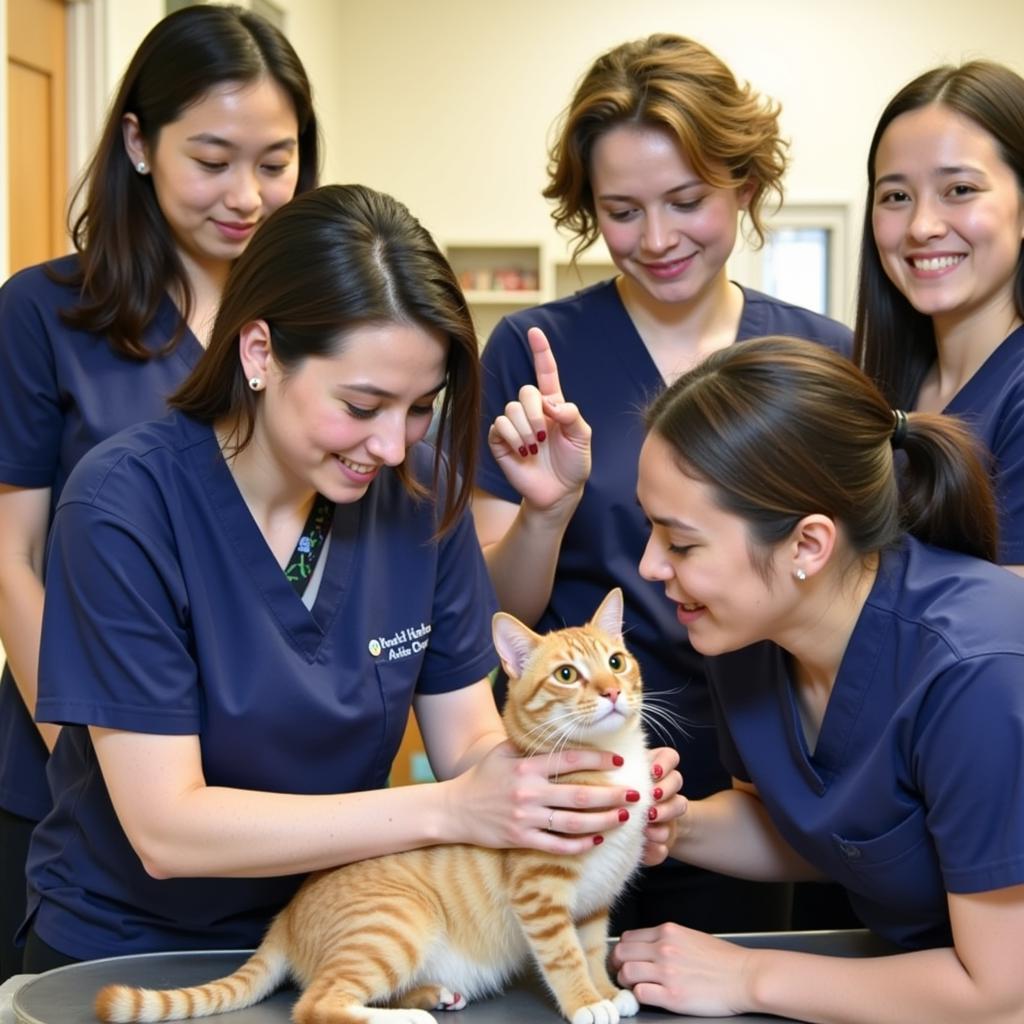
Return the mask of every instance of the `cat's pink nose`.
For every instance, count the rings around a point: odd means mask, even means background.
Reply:
[[[603,696],[605,697],[614,705],[621,690],[613,689],[609,689],[604,692]]]

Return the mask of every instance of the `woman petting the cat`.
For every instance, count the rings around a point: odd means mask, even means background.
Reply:
[[[972,61],[960,67],[941,67],[925,73],[900,90],[882,113],[867,158],[869,183],[862,249],[856,359],[876,380],[894,407],[952,414],[966,421],[991,452],[1000,514],[1000,563],[1024,574],[1024,188],[1024,79],[1008,68],[986,61]]]
[[[620,823],[631,802],[625,787],[556,784],[548,777],[573,770],[613,768],[614,754],[585,750],[521,759],[505,740],[486,674],[496,660],[490,636],[493,596],[467,510],[480,401],[475,333],[456,279],[429,235],[399,202],[360,186],[332,186],[304,194],[269,218],[232,270],[204,358],[172,399],[170,417],[130,428],[87,454],[71,476],[55,513],[43,625],[37,717],[63,726],[49,766],[57,803],[34,832],[30,849],[27,970],[128,952],[250,947],[310,870],[445,841],[569,853],[588,851]],[[412,704],[439,784],[384,789]],[[437,450],[421,444],[439,402]],[[661,787],[673,798],[680,777],[669,770]]]
[[[167,396],[181,384],[199,359],[231,263],[244,251],[257,225],[296,193],[315,186],[318,172],[318,132],[306,70],[280,30],[248,11],[214,4],[184,8],[159,22],[143,40],[124,75],[81,189],[83,204],[71,231],[77,254],[21,271],[0,289],[0,635],[8,657],[0,686],[0,980],[19,971],[21,954],[13,939],[25,913],[25,859],[31,830],[52,805],[44,769],[57,729],[33,723],[43,601],[43,554],[52,513],[73,466],[94,445],[128,425],[165,414]]]
[[[474,518],[501,607],[542,631],[582,620],[613,585],[626,594],[627,636],[643,670],[649,717],[658,719],[651,735],[679,750],[688,792],[701,797],[730,785],[715,749],[703,662],[655,588],[635,573],[647,532],[634,498],[637,460],[644,434],[638,410],[668,382],[715,350],[763,334],[795,335],[848,352],[851,333],[841,324],[731,282],[725,269],[744,213],[756,238],[762,238],[764,206],[770,193],[780,193],[786,155],[775,106],[737,82],[728,68],[702,45],[679,36],[657,35],[618,46],[598,58],[575,91],[552,151],[546,197],[557,203],[553,219],[575,236],[577,255],[602,236],[620,275],[565,299],[509,316],[498,325],[484,350],[484,450],[473,501]],[[787,926],[788,892],[712,875],[687,865],[668,863],[648,871],[616,909],[616,929],[673,919],[711,931],[746,931]]]
[[[1017,783],[1024,775],[1024,581],[995,565],[997,521],[990,485],[975,437],[952,417],[894,410],[854,364],[816,345],[772,337],[722,351],[679,379],[649,409],[636,493],[652,528],[639,571],[662,586],[696,648],[706,656],[722,755],[734,778],[733,788],[690,803],[670,852],[682,860],[753,879],[828,877],[843,884],[864,923],[904,952],[865,960],[746,948],[672,924],[626,933],[612,956],[620,979],[642,1002],[685,1013],[714,1016],[759,1012],[839,1024],[1020,1022],[1024,1003],[1024,806]]]

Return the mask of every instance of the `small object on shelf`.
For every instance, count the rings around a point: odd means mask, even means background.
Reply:
[[[538,290],[539,276],[536,270],[514,267],[474,268],[461,270],[458,281],[464,290],[477,292],[534,291]]]

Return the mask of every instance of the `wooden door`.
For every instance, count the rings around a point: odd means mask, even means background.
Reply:
[[[66,17],[64,0],[7,0],[8,187],[10,240],[8,269],[12,272],[68,251],[65,220],[67,177]]]

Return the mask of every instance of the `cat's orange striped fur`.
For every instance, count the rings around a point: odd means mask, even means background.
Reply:
[[[589,624],[539,636],[505,613],[494,616],[494,641],[511,683],[504,718],[509,736],[524,753],[548,752],[568,746],[607,749],[623,755],[624,766],[607,775],[591,772],[562,778],[590,784],[612,781],[640,792],[641,802],[630,805],[630,819],[583,856],[567,857],[529,850],[495,850],[459,845],[426,848],[355,863],[311,876],[273,923],[255,954],[231,976],[189,989],[156,991],[109,985],[96,996],[96,1014],[106,1022],[144,1022],[203,1016],[246,1007],[262,1000],[290,976],[304,989],[292,1012],[296,1024],[397,1024],[433,1021],[428,1009],[455,1009],[498,990],[533,956],[565,1017],[575,1024],[611,1024],[638,1011],[636,998],[610,981],[605,965],[608,909],[640,861],[650,788],[648,759],[640,721],[641,681],[636,662],[623,648],[621,591],[616,588],[606,598]]]

